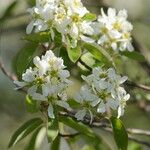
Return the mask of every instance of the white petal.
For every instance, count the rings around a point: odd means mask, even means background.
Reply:
[[[120,118],[120,115],[121,117],[124,113],[124,108],[121,106],[119,106],[118,109],[118,118]]]
[[[110,8],[108,10],[108,16],[113,18],[114,17],[116,16],[116,9]]]
[[[94,43],[96,41],[94,39],[87,37],[82,35],[81,37],[80,35],[81,40],[83,40],[85,42],[90,43]]]
[[[15,84],[21,88],[27,85],[27,83],[25,82],[14,81],[14,85]]]
[[[107,103],[109,106],[110,107],[114,110],[116,110],[119,104],[118,102],[112,99],[111,99],[107,101]]]
[[[31,87],[30,87],[27,92],[29,92],[27,93],[31,96],[36,92],[37,88],[37,86],[35,85]]]
[[[68,110],[71,110],[71,108],[67,102],[62,100],[61,101],[57,101],[57,105],[64,108]]]
[[[127,48],[129,52],[130,50],[130,52],[134,51],[134,49],[133,45],[129,42],[128,41]]]
[[[84,116],[85,118],[86,113],[86,109],[82,109],[84,110],[79,110],[75,115],[75,116],[77,119],[78,120],[83,120]]]
[[[122,76],[119,82],[121,84],[122,84],[129,78],[125,76],[123,78]]]
[[[37,86],[36,85],[32,86],[31,88],[29,88],[27,92],[33,99],[38,100],[44,101],[47,100],[44,95],[40,94],[41,93],[36,93],[37,89]]]
[[[52,40],[54,40],[55,34],[52,28],[51,31],[51,36]]]
[[[109,35],[112,39],[113,38],[117,39],[121,37],[121,34],[116,30],[111,30],[113,31],[109,31]]]
[[[100,44],[100,45],[107,41],[108,39],[108,37],[104,35],[98,40],[98,44]]]
[[[54,114],[53,110],[54,112],[52,104],[50,102],[48,109],[48,116],[53,119],[55,118]]]
[[[101,102],[98,107],[97,110],[98,113],[104,113],[106,110],[105,104],[102,102]]]
[[[97,104],[98,106],[98,104],[100,101],[100,99],[97,99],[95,100],[90,103],[91,105],[91,106],[95,107]]]
[[[127,10],[123,9],[124,10],[120,10],[118,14],[119,17],[124,18],[124,20],[127,19],[128,14],[127,16]]]
[[[29,34],[32,32],[34,25],[34,21],[31,21],[28,25],[26,29],[26,33]]]
[[[130,94],[126,94],[128,95],[125,95],[124,100],[127,101],[130,99]]]

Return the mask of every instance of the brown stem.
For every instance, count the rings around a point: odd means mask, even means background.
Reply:
[[[141,84],[136,83],[132,81],[129,81],[129,80],[125,83],[128,87],[129,86],[141,89],[146,91],[150,91],[150,86],[148,86]],[[92,71],[92,68],[89,66],[83,61],[82,61],[81,57],[78,61],[90,71]]]

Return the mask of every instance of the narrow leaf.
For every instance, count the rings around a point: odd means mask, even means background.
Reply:
[[[41,32],[37,33],[34,33],[24,36],[23,39],[31,42],[40,43],[49,42],[50,40],[50,33],[46,32]]]
[[[38,134],[40,131],[42,127],[42,126],[38,128],[33,134],[26,149],[27,150],[35,150],[36,148],[36,141]]]
[[[11,16],[12,12],[15,8],[17,4],[17,1],[15,1],[11,3],[5,11],[3,15],[0,19],[0,23],[3,23],[7,18],[7,17]]]
[[[124,52],[120,52],[120,54],[134,60],[139,61],[145,61],[145,57],[141,54],[137,52],[133,51],[134,52],[125,51]]]
[[[51,150],[59,150],[60,146],[60,136],[58,135],[52,143],[51,146]]]
[[[81,18],[84,20],[89,21],[93,21],[97,19],[95,18],[97,18],[95,14],[91,13],[87,13]]]
[[[16,131],[11,138],[10,142],[9,143],[8,148],[12,147],[14,145],[18,142],[22,140],[24,138],[29,134],[32,132],[44,122],[39,118],[35,118],[33,119],[32,119],[23,124],[20,128],[16,130]]]
[[[77,46],[75,48],[71,48],[71,46],[69,38],[67,40],[67,49],[68,55],[71,61],[74,63],[80,58],[81,54],[82,50],[81,52],[81,48],[78,43]]]
[[[36,51],[37,45],[38,44],[32,44],[34,43],[26,45],[23,49],[20,50],[17,56],[16,61],[16,65],[15,63],[16,68],[16,72],[19,77],[22,75],[29,66],[30,65],[32,60],[34,56],[34,52]]]
[[[35,6],[36,5],[36,1],[34,0],[27,0],[27,3],[31,6]]]
[[[26,110],[30,113],[34,113],[38,111],[37,105],[37,101],[32,99],[29,95],[27,95],[25,100]]]
[[[112,125],[114,137],[115,140],[117,145],[120,150],[127,150],[128,142],[128,135],[124,126],[121,120],[115,117],[111,117],[110,120]]]
[[[101,142],[101,138],[93,132],[94,131],[82,123],[77,122],[71,118],[67,117],[63,117],[63,115],[60,119],[60,123],[61,122],[66,125],[74,129],[80,133],[81,135],[89,144],[94,145],[94,146],[97,150],[98,148],[99,147]]]
[[[58,132],[59,125],[58,127],[59,123],[58,125],[58,118],[57,109],[54,105],[54,114],[55,118],[53,119],[49,118],[48,122],[48,126],[47,135],[48,141],[49,143],[54,141],[58,135],[59,131]]]
[[[101,47],[95,43],[90,44],[92,43],[85,43],[84,42],[83,47],[91,53],[96,60],[97,58],[97,60],[102,62],[106,64],[106,63],[110,65],[114,64],[113,63],[112,57],[108,54],[106,50],[105,50]]]

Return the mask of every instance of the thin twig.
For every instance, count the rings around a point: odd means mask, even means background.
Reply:
[[[103,121],[93,121],[91,125],[90,120],[90,118],[87,117],[81,122],[91,127],[101,128],[105,128],[104,129],[109,131],[111,128],[111,126],[107,123]],[[138,129],[131,128],[127,129],[127,132],[130,134],[142,135],[146,136],[150,136],[150,131],[146,130]],[[75,117],[75,112],[71,111],[66,111],[68,112],[61,112],[60,115],[67,116],[68,116],[76,120],[77,120]]]
[[[129,140],[131,140],[137,143],[142,144],[146,146],[150,147],[150,142],[142,141],[138,139],[134,138],[130,135],[133,135],[131,134],[138,135],[150,136],[150,131],[148,131],[140,129],[133,129],[129,128],[128,130],[127,128],[128,136]],[[96,122],[90,123],[90,119],[89,121],[86,117],[84,120],[80,121],[81,122],[84,124],[85,124],[92,128],[97,128],[101,129],[100,128],[111,133],[113,132],[111,127],[110,126],[110,125],[105,122]],[[77,120],[74,115],[74,112],[69,112],[71,113],[67,112],[62,112],[59,114],[65,116],[69,117],[68,116],[76,120],[77,122]]]
[[[150,91],[150,87],[145,85],[136,83],[128,80],[126,83],[127,87],[128,86],[139,88],[146,91]]]
[[[90,71],[92,71],[92,68],[89,66],[83,61],[81,60],[83,59],[79,58],[78,62]]]
[[[150,86],[148,86],[141,84],[136,83],[128,80],[125,84],[128,86],[130,86],[138,88],[146,91],[150,91]],[[83,61],[82,61],[81,57],[78,61],[79,62],[84,66],[90,71],[92,71],[92,68],[89,66]]]
[[[134,36],[133,38],[133,44],[136,51],[142,53],[144,51],[145,47],[143,47],[142,43],[141,45],[139,41],[138,43],[138,41]],[[147,73],[149,76],[150,74],[150,65],[148,61],[143,61],[145,62],[139,62],[139,63]],[[146,60],[146,59],[145,58],[145,60]]]
[[[146,130],[138,129],[128,128],[127,130],[129,134],[135,134],[139,135],[150,136],[150,131]]]
[[[64,137],[68,138],[66,137],[70,138],[73,138],[81,134],[79,133],[69,134],[65,134],[59,133],[59,136]]]
[[[137,143],[144,145],[148,147],[150,147],[150,142],[144,141],[134,138],[130,136],[128,137],[130,141],[131,140]]]
[[[7,75],[5,76],[8,77],[12,82],[18,80],[17,76],[12,74],[6,70],[2,62],[0,60],[0,67],[1,71],[5,74],[3,75]],[[22,92],[25,93],[27,92],[22,88],[20,88],[15,84],[13,85],[15,85],[17,90]]]
[[[15,75],[14,75],[8,72],[5,68],[2,62],[0,60],[0,68],[5,75],[11,80],[13,81],[18,79],[17,78]]]

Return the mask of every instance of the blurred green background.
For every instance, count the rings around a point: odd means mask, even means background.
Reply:
[[[13,74],[13,67],[12,63],[18,51],[22,48],[25,43],[22,38],[25,34],[25,30],[26,26],[29,22],[30,16],[26,13],[26,9],[30,7],[31,1],[29,0],[18,0],[14,8],[11,12],[7,12],[10,5],[15,1],[11,0],[0,0],[0,58],[8,71]],[[12,82],[0,71],[0,150],[6,150],[10,137],[20,124],[26,120],[33,117],[26,112],[24,103],[25,95],[21,93],[14,90],[14,86]],[[103,5],[114,7],[119,10],[124,8],[128,10],[129,14],[129,19],[134,26],[133,34],[141,45],[142,49],[141,53],[145,56],[148,65],[150,65],[150,6],[150,0],[102,0],[104,1],[96,0],[83,0],[88,9],[96,13],[100,13],[100,7]],[[150,130],[150,93],[137,89],[129,89],[129,91],[132,96],[130,101],[126,109],[125,115],[121,118],[124,122],[125,126],[131,128],[138,128],[148,130]],[[121,73],[127,75],[132,80],[136,82],[145,84],[150,86],[150,68],[145,69],[145,63],[139,63],[135,61],[124,58],[124,63],[122,63],[119,69]],[[111,150],[117,150],[115,143],[113,139],[109,134],[102,131],[97,131],[102,135],[104,140],[109,146]],[[147,147],[130,142],[128,149],[131,150],[148,150]],[[17,150],[22,150],[28,141],[28,139],[13,147],[12,149]],[[44,150],[48,150],[48,145],[43,143],[40,149]],[[139,139],[145,140],[150,142],[150,137],[146,137],[140,136]],[[67,146],[63,140],[62,149],[67,149]],[[75,89],[77,89],[80,83],[76,82]]]

